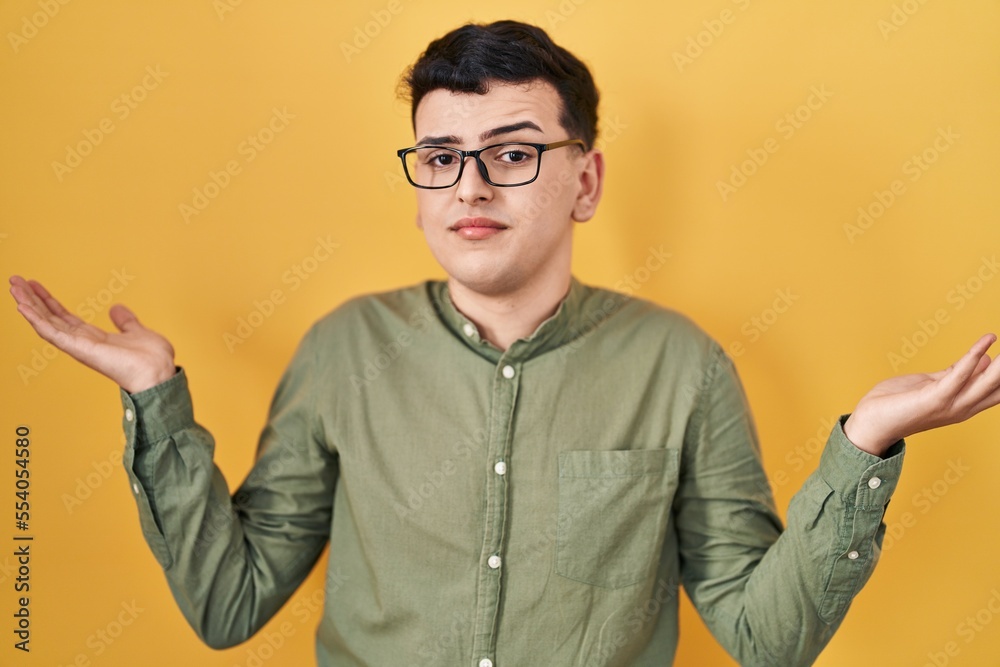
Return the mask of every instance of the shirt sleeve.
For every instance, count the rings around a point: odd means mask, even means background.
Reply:
[[[883,516],[901,472],[905,444],[899,440],[882,459],[858,449],[843,435],[843,416],[829,436],[818,466],[790,502],[787,528],[783,530],[763,468],[756,433],[743,390],[731,362],[717,346],[705,378],[699,403],[688,424],[675,512],[680,549],[682,580],[692,602],[717,640],[742,666],[811,665],[838,628],[852,600],[871,575],[879,557],[885,530]]]
[[[212,648],[226,648],[248,639],[274,615],[308,574],[328,540],[337,472],[337,456],[325,445],[315,408],[317,367],[311,351],[310,333],[299,347],[274,396],[267,424],[260,438],[256,462],[243,484],[232,497],[220,469],[213,463],[214,440],[208,431],[195,422],[185,371],[154,387],[132,395],[122,390],[126,444],[123,460],[137,504],[143,535],[164,572],[179,607],[200,638]]]

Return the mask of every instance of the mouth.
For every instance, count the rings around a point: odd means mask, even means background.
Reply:
[[[479,217],[471,218],[467,217],[461,219],[448,229],[454,232],[461,238],[471,240],[482,240],[496,235],[507,229],[509,226],[489,218]]]

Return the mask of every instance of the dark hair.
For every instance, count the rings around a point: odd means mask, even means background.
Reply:
[[[487,94],[492,82],[518,84],[540,79],[553,85],[560,97],[562,106],[559,122],[571,134],[570,138],[581,138],[591,149],[597,136],[597,110],[599,95],[591,74],[585,64],[567,50],[555,44],[543,29],[515,21],[506,20],[487,24],[466,24],[431,42],[414,64],[404,73],[400,88],[401,95],[411,102],[411,121],[415,121],[415,114],[418,104],[425,95],[436,89],[445,89],[453,92]]]

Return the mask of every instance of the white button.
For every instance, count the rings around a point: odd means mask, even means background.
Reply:
[[[874,490],[878,488],[881,484],[881,479],[878,477],[872,477],[868,482],[868,487]]]
[[[467,337],[471,337],[475,335],[477,330],[475,326],[470,323],[465,323],[463,326],[463,331]]]
[[[491,569],[498,569],[501,565],[501,559],[498,555],[494,555],[489,557],[488,564]]]
[[[137,483],[133,483],[132,488],[135,494],[135,495],[139,495],[140,491],[140,488]]]
[[[848,559],[855,560],[860,557],[859,556],[859,552],[857,551],[852,551],[847,554]]]
[[[515,374],[515,370],[513,366],[507,365],[502,369],[502,373],[505,378],[509,379],[513,378]]]
[[[495,464],[494,468],[495,472],[499,475],[504,475],[507,468],[505,462],[501,461]]]
[[[132,410],[130,409],[126,409],[125,413],[125,417],[127,421],[131,422],[134,418],[134,414]]]
[[[493,661],[487,658],[485,658],[479,661],[479,667],[493,667]]]

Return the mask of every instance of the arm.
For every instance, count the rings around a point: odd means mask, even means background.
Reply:
[[[328,540],[338,460],[326,447],[316,426],[313,384],[315,367],[307,336],[279,384],[253,469],[232,497],[220,470],[212,463],[214,444],[212,436],[194,421],[184,371],[162,384],[135,395],[122,391],[122,404],[138,418],[124,423],[127,439],[124,461],[138,505],[143,534],[164,571],[179,608],[202,640],[213,648],[227,648],[248,639],[272,617],[307,576]]]
[[[326,449],[316,428],[312,383],[317,371],[310,348],[305,340],[279,386],[251,474],[231,500],[225,479],[212,461],[214,442],[210,434],[194,422],[186,375],[173,364],[173,348],[164,337],[142,326],[126,307],[115,304],[109,314],[120,333],[108,333],[73,316],[37,282],[11,277],[11,292],[23,316],[43,339],[119,384],[127,443],[123,458],[138,505],[143,534],[164,571],[182,612],[202,639],[217,649],[245,640],[260,628],[294,591],[308,573],[327,540],[337,467],[335,457]]]
[[[842,622],[851,601],[870,576],[878,559],[885,528],[882,518],[900,475],[904,448],[901,437],[961,420],[1000,402],[1000,364],[991,364],[986,352],[996,337],[984,336],[956,365],[935,374],[906,376],[881,383],[862,399],[854,413],[834,427],[818,467],[789,504],[787,529],[782,531],[760,459],[757,438],[742,389],[730,361],[718,349],[706,375],[698,408],[689,423],[682,462],[682,477],[675,504],[684,585],[694,604],[717,639],[742,665],[810,665]]]

